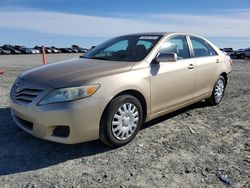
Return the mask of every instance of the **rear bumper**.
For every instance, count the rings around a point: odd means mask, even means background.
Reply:
[[[105,108],[106,104],[105,100],[93,97],[82,99],[76,101],[38,106],[33,105],[31,106],[27,106],[16,103],[11,99],[11,112],[13,119],[17,125],[25,131],[34,136],[43,139],[55,142],[67,144],[71,144],[94,140],[99,138],[99,130],[100,120],[103,112]],[[69,133],[66,137],[55,135],[55,129],[60,126],[69,127]]]

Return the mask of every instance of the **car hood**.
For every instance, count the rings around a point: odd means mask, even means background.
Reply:
[[[98,78],[109,75],[125,72],[130,70],[134,64],[134,62],[126,62],[98,60],[79,58],[72,59],[59,62],[41,66],[27,71],[20,75],[20,78],[29,82],[44,84],[47,84],[55,88],[75,86],[81,85],[88,81],[92,79]]]

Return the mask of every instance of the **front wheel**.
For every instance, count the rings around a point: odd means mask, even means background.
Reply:
[[[136,135],[140,129],[142,124],[143,118],[143,110],[140,101],[136,98],[130,95],[123,95],[117,97],[112,100],[104,113],[101,121],[100,136],[101,141],[108,145],[112,147],[119,147],[124,145],[130,142]]]
[[[214,86],[213,91],[211,97],[206,101],[208,102],[212,105],[216,105],[220,103],[221,102],[224,95],[226,84],[225,78],[222,76],[220,76],[218,80],[216,82]]]

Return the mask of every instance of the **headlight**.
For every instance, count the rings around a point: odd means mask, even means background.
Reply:
[[[48,104],[62,102],[76,100],[82,98],[88,97],[94,94],[99,87],[99,85],[93,85],[89,86],[85,86],[75,87],[56,89],[54,90],[50,93],[44,98],[40,101],[39,105],[43,105]]]

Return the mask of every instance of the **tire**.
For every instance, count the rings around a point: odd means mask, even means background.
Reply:
[[[122,95],[113,99],[108,106],[105,111],[103,115],[101,120],[100,131],[100,140],[109,146],[116,148],[125,145],[134,139],[141,127],[143,120],[143,110],[140,101],[136,98],[130,95]]]
[[[214,106],[219,104],[221,102],[224,95],[225,90],[226,86],[226,81],[224,77],[223,76],[219,76],[219,78],[214,85],[212,94],[211,95],[209,99],[207,99],[207,101],[210,105]]]
[[[245,54],[242,54],[238,57],[241,59],[245,59],[246,58]]]

